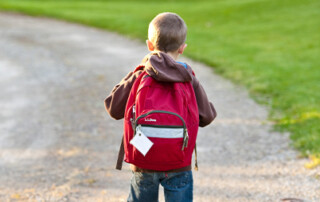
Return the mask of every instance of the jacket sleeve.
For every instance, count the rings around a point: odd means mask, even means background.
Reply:
[[[192,83],[194,90],[198,106],[199,114],[199,126],[202,127],[209,125],[215,118],[217,115],[216,111],[213,105],[208,99],[208,98],[204,89],[197,78],[195,77],[193,77]]]
[[[125,77],[120,81],[120,83],[115,86],[110,94],[105,100],[105,107],[107,111],[110,115],[113,118],[117,120],[124,118],[126,104],[132,87],[134,82],[139,75],[140,75],[142,71],[138,71],[134,73],[132,72],[131,72]]]

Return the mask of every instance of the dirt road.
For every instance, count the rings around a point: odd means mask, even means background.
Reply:
[[[103,100],[117,82],[138,64],[147,51],[145,45],[137,41],[130,40],[108,32],[73,24],[42,18],[35,18],[18,15],[1,13],[0,19],[0,201],[126,201],[131,174],[127,165],[121,172],[115,170],[114,166],[121,137],[122,122],[111,120],[104,110]],[[297,153],[289,147],[288,134],[281,134],[271,131],[271,125],[266,121],[267,111],[249,98],[246,91],[215,75],[211,69],[201,64],[182,58],[192,66],[218,111],[218,118],[211,126],[200,130],[198,141],[199,172],[194,172],[195,187],[194,194],[195,201],[278,201],[282,198],[293,197],[304,199],[308,201],[320,201],[320,192],[319,169],[306,170],[303,166],[307,159],[297,159]]]

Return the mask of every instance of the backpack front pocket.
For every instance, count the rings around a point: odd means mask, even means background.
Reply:
[[[180,126],[166,126],[160,125],[162,126],[154,125],[138,125],[136,130],[144,134],[153,144],[153,145],[144,157],[135,147],[134,150],[134,156],[135,160],[139,161],[148,162],[156,165],[157,164],[161,165],[166,164],[170,164],[172,165],[183,162],[185,157],[184,150],[181,149],[184,139],[184,128]]]
[[[157,110],[153,110],[143,114],[138,117],[135,121],[135,127],[134,136],[141,133],[147,137],[153,144],[149,151],[147,152],[145,156],[138,151],[135,147],[133,147],[134,153],[134,160],[142,163],[146,163],[154,165],[175,165],[180,164],[185,161],[185,149],[188,144],[188,138],[189,138],[185,122],[181,116],[173,112]]]

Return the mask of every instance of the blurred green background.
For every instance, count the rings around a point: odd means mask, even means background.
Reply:
[[[233,81],[237,84],[244,85],[256,101],[270,107],[270,118],[275,124],[275,130],[290,131],[294,147],[298,148],[303,156],[314,154],[320,154],[320,39],[320,0],[230,0],[200,1],[164,0],[160,1],[132,0],[103,1],[91,0],[0,0],[0,10],[20,12],[37,16],[48,16],[110,30],[144,41],[147,37],[147,30],[148,24],[155,15],[165,11],[176,12],[184,19],[188,26],[187,47],[184,55],[212,66],[216,72]]]

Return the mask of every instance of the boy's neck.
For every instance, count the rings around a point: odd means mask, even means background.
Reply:
[[[175,60],[177,60],[180,54],[177,52],[167,52],[167,54]]]
[[[158,51],[161,52],[166,53],[168,55],[173,59],[176,61],[178,58],[180,54],[179,55],[178,51],[172,52],[168,52]]]

